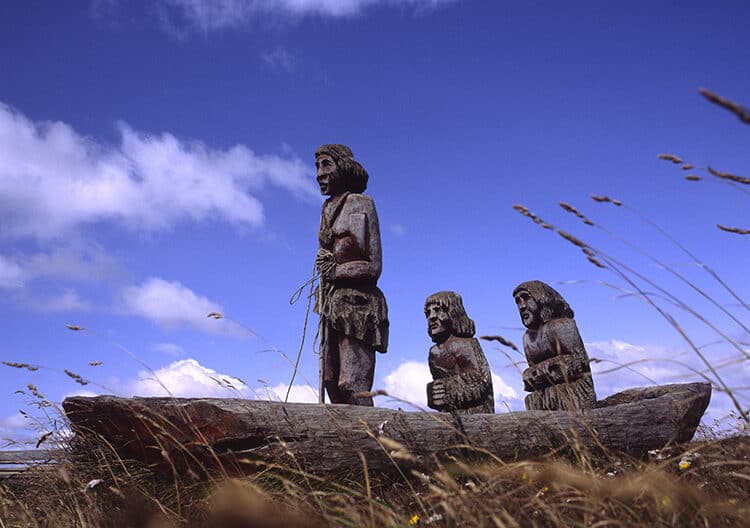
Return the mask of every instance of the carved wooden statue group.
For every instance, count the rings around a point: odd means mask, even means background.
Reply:
[[[368,173],[354,158],[351,148],[338,144],[326,144],[316,150],[315,163],[321,194],[329,197],[324,203],[321,216],[316,264],[320,279],[316,294],[315,312],[320,316],[321,383],[331,402],[371,406],[376,351],[383,353],[387,350],[389,324],[385,297],[376,284],[383,268],[378,216],[372,198],[362,193],[367,187]],[[574,312],[558,292],[542,281],[529,281],[519,285],[512,293],[526,331],[523,341],[528,367],[522,374],[528,410],[558,410],[579,411],[595,407],[596,399],[588,357],[574,319]],[[494,413],[494,399],[490,367],[475,334],[475,325],[466,313],[461,296],[455,292],[443,291],[428,296],[424,308],[429,336],[435,344],[429,350],[428,362],[433,379],[427,386],[428,405],[436,410],[461,414]]]

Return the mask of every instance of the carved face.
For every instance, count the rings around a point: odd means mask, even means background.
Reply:
[[[522,322],[526,328],[537,328],[541,322],[540,313],[540,307],[536,300],[525,290],[521,290],[516,294],[514,298],[516,302]]]
[[[452,329],[451,320],[447,308],[441,304],[435,303],[431,303],[425,306],[425,315],[427,319],[428,327],[428,333],[433,341],[437,343],[443,342],[451,335]]]
[[[317,179],[320,189],[321,195],[333,196],[340,194],[341,180],[335,160],[330,156],[326,154],[320,154],[316,159],[315,164],[317,172]]]

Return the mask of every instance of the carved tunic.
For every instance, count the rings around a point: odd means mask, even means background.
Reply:
[[[427,402],[431,407],[441,411],[450,411],[462,414],[485,413],[494,413],[494,397],[490,369],[485,356],[477,339],[472,337],[450,336],[445,342],[431,346],[429,354],[429,367],[434,380],[442,380],[445,387],[447,404],[439,408],[435,407],[432,402]]]
[[[525,399],[526,409],[531,410],[580,410],[593,408],[596,398],[588,357],[574,319],[559,318],[548,321],[535,330],[529,329],[524,336],[524,349],[529,366],[523,373],[524,389],[531,392]]]
[[[331,198],[324,203],[319,234],[320,248],[332,252],[336,264],[334,276],[322,281],[316,292],[315,312],[320,315],[323,332],[321,336],[321,348],[326,357],[324,379],[332,382],[338,375],[330,370],[339,364],[338,358],[329,357],[337,352],[327,333],[331,330],[366,343],[381,353],[387,350],[389,325],[385,297],[376,284],[382,269],[381,245],[378,218],[373,201],[370,196],[354,193],[345,193]],[[349,368],[342,364],[340,368]]]

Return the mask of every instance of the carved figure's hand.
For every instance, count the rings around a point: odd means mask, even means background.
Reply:
[[[432,382],[428,383],[427,388],[428,406],[432,408],[440,410],[447,405],[447,400],[446,389],[443,380],[435,380]]]
[[[316,257],[316,267],[320,275],[325,281],[330,282],[332,281],[335,275],[335,269],[336,265],[335,258],[332,252],[326,249],[319,248]]]

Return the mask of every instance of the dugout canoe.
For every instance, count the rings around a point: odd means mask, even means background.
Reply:
[[[197,473],[224,470],[248,472],[271,465],[304,469],[318,475],[360,469],[363,455],[370,471],[393,469],[395,464],[404,467],[428,469],[441,457],[487,453],[508,461],[531,458],[576,444],[589,449],[617,451],[641,458],[650,450],[691,440],[710,399],[711,385],[706,383],[687,383],[631,389],[613,395],[599,402],[596,408],[577,414],[564,411],[530,411],[462,416],[432,412],[410,412],[385,408],[293,403],[238,399],[194,398],[122,398],[113,396],[69,397],[62,404],[78,441],[113,449],[119,456],[167,468],[189,469]]]

